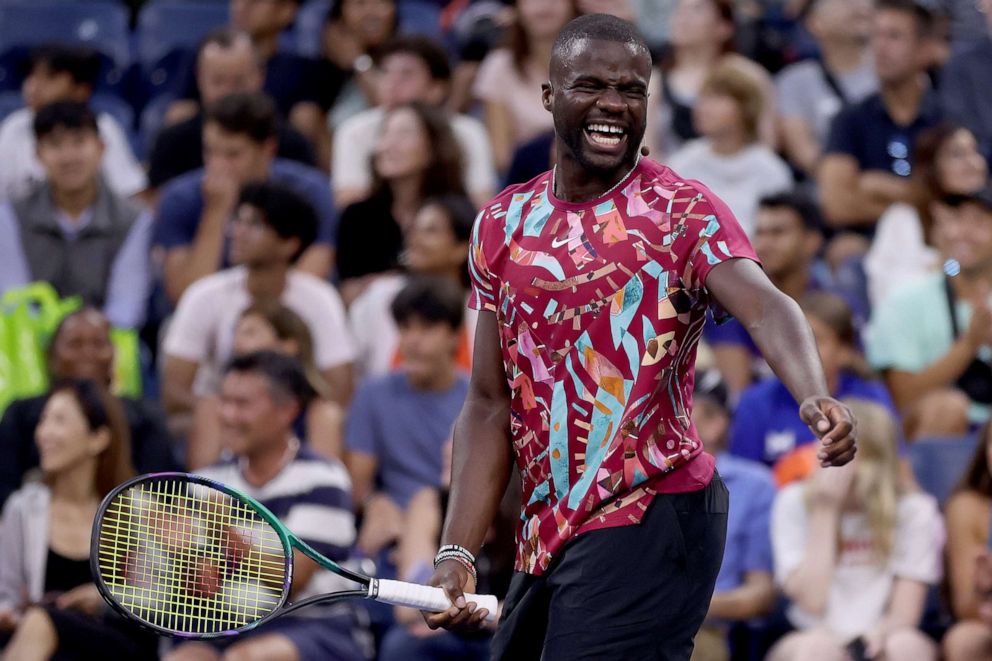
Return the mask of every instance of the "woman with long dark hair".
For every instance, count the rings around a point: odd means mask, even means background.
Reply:
[[[342,282],[342,295],[348,303],[369,283],[370,277],[397,268],[403,245],[403,236],[424,200],[448,194],[464,194],[461,153],[448,120],[442,111],[420,103],[399,105],[386,113],[372,158],[373,188],[369,198],[346,207],[341,216],[337,243],[338,259],[338,272]]]
[[[130,445],[127,423],[119,403],[93,380],[77,379],[56,383],[49,396],[34,437],[41,457],[42,482],[28,484],[13,494],[5,507],[0,538],[0,629],[15,630],[3,657],[10,660],[45,659],[57,654],[60,659],[91,659],[91,650],[98,649],[109,658],[154,658],[158,640],[109,613],[91,578],[89,557],[92,524],[101,499],[117,485],[136,474],[130,460]]]

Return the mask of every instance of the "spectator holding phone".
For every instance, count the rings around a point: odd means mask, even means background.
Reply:
[[[897,453],[897,425],[890,412],[883,406],[860,400],[849,400],[848,404],[858,421],[858,455],[850,465],[829,470],[818,469],[806,480],[791,484],[778,493],[772,512],[772,539],[776,579],[791,603],[786,615],[796,630],[779,641],[767,657],[771,661],[839,660],[847,658],[870,658],[936,660],[938,648],[917,628],[923,613],[928,589],[940,579],[943,529],[936,500],[900,480]]]
[[[989,527],[992,510],[992,485],[990,431],[991,427],[987,424],[983,428],[973,457],[960,483],[946,505],[948,578],[951,610],[958,622],[943,638],[943,653],[947,661],[975,661],[992,658],[992,555],[989,551],[990,531]]]

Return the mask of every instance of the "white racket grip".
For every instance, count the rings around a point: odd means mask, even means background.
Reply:
[[[388,603],[394,605],[435,612],[441,612],[451,607],[451,603],[442,589],[408,582],[385,579],[374,579],[370,582],[369,591],[369,596],[381,602]],[[498,599],[493,595],[480,595],[464,593],[465,603],[474,602],[478,608],[485,608],[488,612],[486,621],[495,623],[498,606]]]

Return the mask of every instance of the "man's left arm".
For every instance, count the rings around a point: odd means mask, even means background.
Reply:
[[[714,266],[707,275],[705,284],[715,301],[736,318],[748,331],[768,363],[800,404],[800,416],[821,440],[822,446],[817,456],[823,465],[845,465],[855,455],[854,418],[847,406],[830,397],[816,345],[809,325],[796,302],[775,287],[756,263],[749,259],[731,259]]]
[[[135,221],[125,240],[114,259],[108,282],[104,313],[115,327],[138,329],[144,320],[151,283],[150,256],[153,222],[153,215],[149,212],[143,212]]]

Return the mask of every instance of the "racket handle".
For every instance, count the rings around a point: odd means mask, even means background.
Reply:
[[[384,603],[434,612],[440,612],[448,609],[452,605],[444,591],[440,588],[401,581],[382,579],[371,579],[368,596]],[[480,595],[464,593],[465,603],[474,602],[478,608],[485,608],[488,612],[486,622],[495,622],[497,614],[498,600],[494,595]]]

